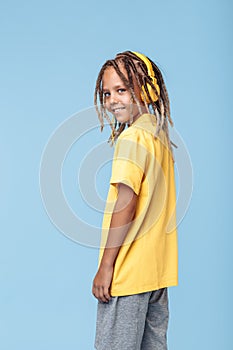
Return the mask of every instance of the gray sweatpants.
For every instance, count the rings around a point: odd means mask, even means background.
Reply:
[[[168,297],[167,288],[158,290],[134,295],[119,297],[112,297],[109,303],[104,303],[98,302],[97,315],[95,347],[98,350],[167,350],[167,333],[169,313],[168,308]]]

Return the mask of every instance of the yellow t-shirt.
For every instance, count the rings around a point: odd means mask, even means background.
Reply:
[[[119,296],[136,294],[176,285],[178,284],[178,262],[176,216],[176,195],[174,171],[174,165],[163,129],[155,140],[154,136],[156,125],[155,116],[151,114],[143,114],[128,128],[121,133],[116,142],[112,166],[112,171],[109,189],[102,226],[102,240],[99,261],[101,260],[109,229],[112,214],[117,198],[117,183],[123,183],[131,187],[138,196],[136,211],[133,221],[128,231],[127,236],[118,254],[115,264],[113,278],[110,291],[112,296]]]

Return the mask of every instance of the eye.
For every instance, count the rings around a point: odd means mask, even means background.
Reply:
[[[110,93],[108,92],[104,92],[103,95],[105,97],[109,97],[110,95]]]
[[[127,91],[126,90],[125,88],[121,88],[117,90],[121,95],[123,93]]]

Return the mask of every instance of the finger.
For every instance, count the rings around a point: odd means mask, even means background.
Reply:
[[[105,287],[104,290],[104,295],[106,300],[109,301],[110,301],[111,297],[109,292],[109,288],[107,287]]]
[[[105,303],[109,301],[108,300],[105,296],[104,293],[104,287],[100,287],[99,290],[99,298],[98,299],[103,302]]]
[[[96,296],[96,288],[93,284],[92,289],[92,293],[95,298]]]
[[[99,299],[99,288],[93,285],[92,292],[93,296],[97,299]]]

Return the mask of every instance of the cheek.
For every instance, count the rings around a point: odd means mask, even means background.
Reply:
[[[104,97],[103,101],[104,109],[105,107],[108,111],[110,105],[108,99],[107,101]]]
[[[122,102],[123,102],[127,105],[133,104],[132,103],[133,100],[130,93],[128,93],[123,96],[122,97]]]
[[[142,91],[140,87],[138,86],[136,82],[135,81],[134,88],[134,93],[139,102],[143,102],[141,96]]]

